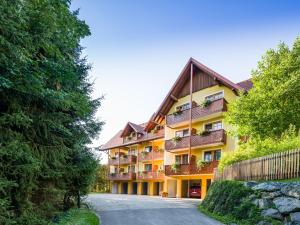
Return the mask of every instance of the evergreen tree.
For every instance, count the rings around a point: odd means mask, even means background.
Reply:
[[[92,99],[91,94],[93,85],[89,80],[88,74],[89,66],[84,58],[80,57],[82,48],[79,43],[82,38],[90,35],[89,27],[83,21],[78,19],[78,11],[70,12],[70,0],[0,0],[0,136],[0,224],[44,224],[60,209],[69,207],[70,199],[76,197],[78,193],[85,194],[90,186],[98,164],[86,146],[101,130],[102,122],[95,120],[95,113],[100,104],[102,99]]]

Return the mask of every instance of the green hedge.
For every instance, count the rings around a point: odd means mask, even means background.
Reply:
[[[255,205],[251,203],[249,196],[254,193],[253,190],[245,186],[244,186],[242,182],[232,181],[217,181],[212,184],[209,190],[206,197],[200,206],[201,211],[210,215],[226,223],[234,222],[240,224],[246,225],[255,224],[261,220],[260,211]]]

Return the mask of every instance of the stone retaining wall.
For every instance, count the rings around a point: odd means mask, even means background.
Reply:
[[[249,187],[256,191],[256,194],[250,196],[252,202],[256,205],[262,210],[261,215],[265,218],[272,218],[282,222],[282,224],[289,225],[300,225],[300,182],[293,182],[289,183],[279,182],[265,182],[261,183],[253,182],[245,182],[245,185]],[[271,225],[268,221],[261,221],[258,225]]]

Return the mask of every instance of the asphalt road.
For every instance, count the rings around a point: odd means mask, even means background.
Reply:
[[[90,194],[86,200],[91,204],[93,208],[100,217],[101,225],[220,225],[222,224],[206,216],[198,211],[197,207],[201,200],[193,199],[177,199],[145,196],[110,194]]]

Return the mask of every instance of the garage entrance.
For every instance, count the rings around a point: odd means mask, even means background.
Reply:
[[[154,195],[158,196],[160,192],[160,182],[154,182],[154,188],[153,186],[154,190],[153,191],[153,195]]]
[[[167,186],[168,192],[167,190],[168,194],[168,197],[176,197],[177,185],[177,181],[175,180],[168,180],[167,182]]]
[[[201,179],[198,179],[194,180],[182,180],[181,196],[184,198],[189,198],[187,197],[194,198],[200,198],[201,194]]]
[[[148,193],[148,182],[142,182],[142,195],[147,195]]]
[[[136,195],[137,193],[137,182],[133,182],[132,185],[132,194]]]
[[[125,182],[121,184],[122,186],[122,194],[128,194],[128,184],[129,183]]]

